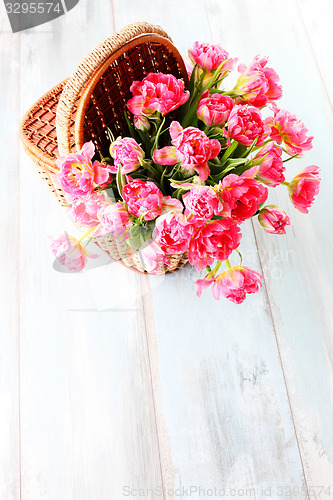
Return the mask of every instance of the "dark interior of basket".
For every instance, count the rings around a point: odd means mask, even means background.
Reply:
[[[97,149],[104,156],[109,156],[109,147],[110,141],[106,128],[110,128],[115,137],[129,135],[128,129],[124,115],[127,101],[133,96],[130,90],[132,82],[136,80],[141,80],[149,73],[162,72],[172,74],[178,78],[187,77],[183,73],[175,54],[165,46],[157,42],[145,42],[132,48],[125,52],[113,62],[110,65],[98,82],[92,94],[84,119],[84,142],[92,140],[95,144]]]

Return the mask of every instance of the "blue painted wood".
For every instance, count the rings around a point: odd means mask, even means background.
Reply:
[[[20,455],[19,422],[19,306],[18,268],[17,263],[19,248],[19,222],[18,214],[19,194],[18,190],[19,156],[16,133],[17,117],[19,113],[19,104],[17,98],[19,90],[19,82],[18,65],[12,62],[18,60],[20,48],[20,36],[13,40],[9,30],[9,20],[0,14],[0,66],[2,75],[6,74],[6,79],[2,76],[0,80],[0,131],[2,166],[2,181],[0,185],[0,229],[1,233],[0,288],[1,317],[0,328],[0,498],[11,500],[18,500],[20,496]]]
[[[286,208],[294,223],[286,237],[268,235],[256,224],[245,223],[242,247],[245,265],[264,272],[266,287],[239,307],[225,300],[217,303],[207,291],[197,299],[193,282],[199,274],[188,267],[166,277],[139,276],[115,264],[91,268],[78,276],[55,273],[44,236],[62,228],[73,229],[35,174],[30,160],[21,153],[19,193],[13,189],[14,166],[5,162],[5,180],[1,185],[1,215],[14,223],[4,226],[1,296],[9,303],[4,309],[5,333],[1,330],[0,373],[0,478],[0,497],[19,499],[19,444],[21,439],[22,498],[59,500],[122,498],[124,485],[134,488],[204,488],[200,498],[211,498],[209,489],[219,488],[225,493],[258,498],[306,498],[328,498],[321,486],[327,487],[333,478],[331,425],[333,413],[332,380],[332,270],[329,265],[332,242],[330,213],[332,209],[328,145],[332,143],[331,83],[329,43],[332,6],[324,0],[314,10],[309,0],[294,2],[210,0],[161,2],[118,0],[105,4],[81,0],[78,6],[62,18],[17,36],[13,44],[11,34],[1,31],[1,81],[2,92],[13,97],[3,100],[0,138],[15,158],[18,118],[42,93],[67,76],[89,49],[122,25],[144,18],[165,28],[183,53],[194,40],[221,42],[232,56],[248,63],[259,52],[271,55],[271,63],[280,75],[286,93],[281,104],[304,120],[315,137],[314,149],[294,166],[288,162],[288,179],[308,164],[317,163],[324,169],[321,195],[307,217],[294,211],[283,188],[277,188],[269,200]],[[21,359],[16,336],[8,336],[8,330],[18,331],[16,293],[20,286]],[[17,247],[18,214],[20,227],[20,281],[12,249]],[[21,401],[18,400],[19,366],[21,371]],[[19,404],[21,408],[21,438],[18,430]]]
[[[333,15],[332,4],[319,4],[318,9],[311,8],[308,2],[280,2],[278,9],[274,2],[257,2],[251,6],[230,2],[224,12],[231,21],[228,25],[228,36],[232,37],[235,50],[242,56],[241,62],[251,60],[251,56],[259,52],[270,55],[272,65],[280,76],[284,91],[280,106],[296,114],[308,126],[310,135],[314,135],[313,149],[305,154],[302,159],[287,163],[286,177],[289,181],[301,170],[312,163],[322,167],[322,183],[320,195],[307,216],[301,214],[294,209],[283,187],[272,190],[268,202],[279,205],[286,210],[293,222],[286,236],[271,236],[265,233],[255,220],[254,226],[267,287],[269,303],[276,332],[307,484],[312,496],[321,498],[318,486],[330,487],[333,475],[333,446],[332,423],[333,419],[332,366],[333,345],[332,340],[332,293],[333,273],[329,264],[332,246],[331,217],[333,208],[330,187],[332,183],[328,144],[332,144],[333,125],[331,107],[327,92],[330,87],[330,68],[324,63],[330,58],[329,43],[331,36],[329,20]],[[213,15],[217,2],[207,1],[211,14],[209,15],[215,41],[226,32]],[[237,25],[242,26],[240,38],[231,36]]]

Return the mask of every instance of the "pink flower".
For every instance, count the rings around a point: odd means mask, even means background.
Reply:
[[[126,174],[132,172],[136,170],[140,167],[140,160],[143,160],[145,153],[136,141],[132,138],[125,137],[125,138],[118,137],[110,146],[110,153],[114,159],[114,164],[112,172],[116,172],[121,164],[122,170],[121,168],[122,174]]]
[[[155,163],[166,165],[172,165],[180,162],[182,168],[189,170],[194,170],[198,172],[200,180],[203,181],[208,178],[210,171],[207,161],[218,156],[221,148],[219,141],[215,139],[209,139],[204,132],[194,127],[188,127],[184,129],[178,122],[173,121],[170,126],[170,133],[172,146],[167,146],[159,150],[154,150],[153,158]]]
[[[264,136],[268,131],[268,126],[267,128],[262,120],[260,111],[256,107],[247,105],[235,105],[230,113],[226,126],[224,135],[227,137],[235,140],[246,146],[250,146],[257,137],[256,147],[262,145],[264,141]]]
[[[225,297],[229,300],[237,304],[242,303],[245,299],[247,294],[255,293],[259,291],[259,287],[263,285],[260,280],[264,278],[261,274],[246,267],[235,266],[228,270],[227,270],[217,278],[212,286],[212,291],[214,298],[219,299],[221,295]]]
[[[200,297],[202,293],[202,291],[210,286],[215,282],[217,273],[221,263],[217,263],[219,264],[212,270],[203,278],[195,281],[194,283],[198,286],[197,292],[197,296]]]
[[[243,173],[242,177],[234,174],[229,174],[223,179],[219,193],[222,199],[224,213],[238,222],[241,222],[253,216],[258,210],[260,204],[266,201],[268,194],[268,189],[254,179],[246,177]]]
[[[105,197],[94,192],[88,194],[85,196],[75,197],[72,201],[72,205],[70,211],[73,220],[83,226],[92,227],[98,225],[99,221],[97,215],[98,212],[102,207],[105,203]]]
[[[192,226],[187,221],[184,215],[178,212],[169,212],[157,218],[154,233],[154,239],[156,242],[166,254],[170,254],[186,252],[188,249],[189,241],[194,230]]]
[[[96,188],[98,185],[101,189],[105,189],[108,188],[108,187],[112,181],[112,177],[111,172],[113,171],[113,167],[112,165],[104,164],[98,161],[95,161],[93,165],[95,170],[97,173],[94,178],[94,181],[96,185]]]
[[[144,268],[147,272],[152,274],[156,274],[160,272],[163,264],[169,265],[170,263],[167,258],[165,252],[161,248],[156,241],[152,240],[146,245],[140,248],[139,253],[141,262]]]
[[[212,218],[214,214],[219,215],[221,214],[223,207],[218,195],[214,190],[214,189],[208,186],[197,185],[193,185],[190,190],[190,191],[183,195],[183,200],[186,208],[185,213],[186,217],[191,223],[202,220],[202,221],[206,221]]]
[[[189,259],[190,263],[200,270],[204,269],[207,265],[211,265],[216,260],[226,260],[233,250],[238,247],[241,239],[240,229],[236,222],[229,218],[220,219],[209,221],[198,227],[197,232],[193,235],[189,245]]]
[[[93,191],[94,187],[101,185],[109,180],[110,170],[107,165],[103,165],[99,162],[92,163],[92,159],[95,153],[95,147],[93,143],[89,142],[84,145],[79,153],[72,153],[65,157],[59,157],[56,162],[56,163],[59,168],[59,172],[56,177],[64,191],[74,196],[82,196]]]
[[[207,288],[213,284],[215,280],[215,276],[210,271],[204,278],[197,280],[194,282],[198,287],[197,292],[197,296],[200,297],[202,293],[202,289],[203,290]]]
[[[273,234],[286,234],[285,227],[286,226],[291,224],[290,220],[287,214],[280,208],[274,205],[268,205],[261,209],[258,216],[258,220],[265,230],[267,232]]]
[[[209,96],[209,89],[203,93],[201,98],[199,102],[197,113],[198,118],[204,122],[206,126],[218,126],[222,127],[228,119],[230,112],[234,105],[234,103],[231,97],[221,94],[215,93]]]
[[[279,109],[273,102],[272,105],[274,112],[274,117],[269,117],[265,120],[265,124],[271,127],[270,137],[280,145],[283,141],[287,152],[291,155],[301,155],[304,151],[311,150],[313,137],[309,137],[306,135],[308,131],[302,121],[298,120],[296,116],[283,109]]]
[[[150,181],[135,180],[124,186],[122,194],[123,198],[126,203],[130,213],[138,217],[142,216],[145,221],[156,219],[155,218],[162,213],[162,202],[163,194],[155,184]]]
[[[288,188],[290,198],[295,207],[302,213],[308,213],[308,209],[312,204],[316,195],[319,193],[320,180],[319,174],[320,170],[318,166],[312,165],[304,169],[301,173],[300,173],[289,183]]]
[[[257,55],[252,62],[249,67],[242,65],[238,67],[241,74],[233,91],[241,96],[241,100],[250,103],[254,106],[259,107],[266,106],[267,102],[279,99],[282,95],[282,89],[280,85],[278,85],[279,77],[273,69],[266,66],[268,58]]]
[[[199,43],[197,40],[193,45],[188,52],[191,60],[193,64],[197,64],[199,68],[207,72],[214,72],[224,61],[224,64],[221,70],[221,74],[224,76],[230,71],[232,70],[233,66],[237,59],[229,59],[229,54],[219,44],[213,45],[206,43]]]
[[[266,158],[259,164],[259,171],[257,175],[257,179],[269,186],[274,187],[280,184],[285,181],[284,172],[285,168],[282,159],[282,149],[271,142],[261,149],[255,157],[254,159],[257,160],[264,157],[267,154]]]
[[[53,254],[62,265],[68,268],[69,271],[74,272],[78,272],[82,270],[86,265],[88,258],[96,258],[100,256],[89,252],[86,248],[81,246],[80,242],[75,238],[71,236],[65,234],[56,239],[52,239],[51,250]]]
[[[150,128],[150,123],[148,119],[145,115],[135,115],[133,120],[135,128],[142,131],[148,131]]]
[[[189,91],[185,91],[184,81],[170,74],[156,73],[150,73],[141,81],[134,81],[130,89],[133,94],[133,98],[128,101],[127,106],[133,115],[150,115],[156,111],[164,115],[176,109],[187,101],[190,95]]]
[[[127,229],[131,222],[128,212],[122,202],[118,202],[114,204],[106,204],[100,208],[97,214],[98,220],[101,224],[104,230],[103,233],[111,233],[117,238],[128,238]],[[98,234],[101,235],[102,231]]]

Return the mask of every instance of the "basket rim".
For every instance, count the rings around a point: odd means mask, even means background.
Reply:
[[[147,33],[156,33],[167,39],[171,40],[167,33],[159,26],[144,21],[142,22],[136,22],[125,26],[120,30],[112,34],[91,51],[87,55],[76,68],[72,74],[68,79],[61,96],[59,102],[56,115],[56,127],[57,131],[58,147],[60,155],[65,156],[71,152],[70,143],[70,122],[74,107],[80,94],[95,73],[105,61],[116,51],[129,41],[139,35]]]
[[[181,72],[185,85],[188,84],[188,76],[183,58],[180,53],[171,40],[164,37],[156,33],[144,33],[133,38],[112,54],[110,56],[100,67],[94,74],[85,88],[80,98],[76,113],[74,133],[75,139],[75,143],[77,150],[81,149],[84,143],[84,125],[85,115],[90,103],[90,99],[100,79],[112,63],[116,60],[124,53],[138,45],[141,45],[148,42],[159,42],[170,50],[175,56]]]

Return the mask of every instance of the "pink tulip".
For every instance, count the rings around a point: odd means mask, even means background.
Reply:
[[[127,105],[130,111],[134,115],[145,115],[149,116],[155,112],[158,112],[164,115],[176,109],[187,101],[190,95],[189,91],[185,91],[184,81],[170,74],[156,73],[150,73],[141,81],[134,81],[130,89],[133,94],[133,98],[128,101]]]
[[[188,127],[184,129],[178,122],[173,121],[170,126],[170,133],[172,146],[167,146],[159,150],[154,150],[153,158],[155,163],[166,165],[172,165],[180,162],[182,168],[189,170],[194,170],[198,172],[200,180],[203,181],[208,178],[210,171],[207,161],[218,156],[221,148],[220,143],[215,139],[209,139],[204,132],[194,127]]]
[[[227,259],[233,250],[238,247],[241,239],[240,229],[236,222],[229,218],[222,218],[224,219],[213,220],[203,224],[197,224],[196,228],[197,232],[193,235],[189,245],[189,262],[199,270],[204,269],[207,265],[211,265],[216,260],[223,260]]]
[[[191,235],[194,231],[192,227],[187,221],[184,215],[178,212],[169,212],[157,218],[154,233],[154,238],[159,246],[166,254],[170,254],[186,252],[188,250],[189,242]]]
[[[279,99],[282,95],[282,89],[280,85],[278,85],[279,77],[273,69],[266,66],[268,58],[257,55],[252,62],[249,67],[242,65],[238,68],[241,74],[233,91],[241,96],[241,101],[250,103],[254,106],[259,107],[265,106],[268,102]]]
[[[110,174],[110,169],[108,165],[103,165],[99,162],[92,163],[92,159],[95,153],[95,147],[93,143],[89,142],[84,145],[79,153],[72,153],[65,157],[59,157],[56,162],[56,163],[59,168],[59,172],[56,177],[64,191],[73,196],[82,196],[92,192],[94,188],[108,181]]]
[[[138,217],[142,216],[144,220],[148,221],[154,219],[161,214],[162,210],[163,195],[159,188],[151,181],[135,180],[124,186],[122,194],[124,201],[126,202],[129,213]]]
[[[203,93],[201,98],[199,102],[197,113],[198,118],[204,122],[206,126],[216,126],[223,127],[229,116],[234,104],[233,100],[228,96],[221,94],[215,93],[209,96],[209,89]]]
[[[105,197],[94,192],[86,194],[88,195],[82,196],[73,198],[71,203],[70,212],[71,216],[75,222],[83,226],[92,227],[98,225],[99,221],[97,215],[98,211],[107,203]]]
[[[291,224],[290,220],[287,214],[280,208],[274,205],[268,205],[261,209],[258,216],[258,220],[265,230],[267,232],[273,234],[286,234],[285,227]]]
[[[98,258],[99,256],[88,251],[85,247],[81,246],[80,242],[75,238],[71,236],[65,234],[56,239],[51,238],[52,242],[51,247],[50,247],[53,254],[62,265],[68,268],[69,271],[74,272],[78,272],[82,270],[86,265],[88,258]]]
[[[284,142],[286,150],[290,155],[300,155],[305,151],[312,149],[312,143],[313,137],[309,137],[306,135],[308,131],[302,121],[298,120],[296,116],[283,109],[279,109],[273,102],[272,105],[274,112],[274,116],[266,119],[265,122],[271,128],[270,137],[279,144]]]
[[[109,233],[113,234],[117,238],[126,239],[128,236],[127,230],[131,223],[131,221],[127,210],[123,203],[119,202],[113,204],[106,204],[98,210],[97,216],[99,221],[102,226],[103,230],[99,231],[98,235]]]
[[[218,195],[214,189],[208,186],[196,185],[192,185],[190,191],[183,195],[183,199],[186,209],[185,214],[189,222],[206,221],[212,218],[214,214],[219,215],[221,214],[223,207]]]
[[[161,248],[156,241],[152,240],[144,246],[140,248],[139,254],[141,262],[144,268],[147,272],[152,274],[156,274],[161,271],[162,266],[170,264],[169,260],[168,260],[165,252]]]
[[[295,207],[302,213],[308,213],[308,209],[312,204],[316,195],[319,193],[320,180],[319,174],[320,170],[318,166],[312,165],[304,169],[301,173],[300,173],[289,183],[288,188],[290,198]]]
[[[264,186],[254,179],[247,177],[245,172],[245,175],[239,176],[232,174],[227,175],[223,180],[219,191],[223,204],[223,210],[225,214],[240,223],[254,215],[258,210],[260,204],[266,201],[268,194],[268,189]]]
[[[135,128],[142,131],[148,131],[150,128],[150,123],[148,119],[145,115],[134,115],[134,117],[133,119]]]
[[[214,298],[219,299],[221,295],[225,297],[229,300],[237,304],[242,303],[245,299],[247,294],[256,293],[262,285],[261,281],[263,277],[261,274],[246,267],[234,266],[223,273],[216,279],[212,286],[212,291]]]
[[[237,59],[229,59],[229,54],[219,44],[213,45],[206,43],[200,43],[196,41],[193,45],[188,52],[192,63],[197,65],[198,67],[206,72],[213,72],[224,62],[221,72],[221,76],[226,76],[227,73],[232,70],[233,66]]]
[[[280,184],[285,181],[284,173],[285,169],[282,159],[282,149],[274,144],[272,141],[259,151],[255,157],[254,160],[260,159],[267,155],[264,159],[259,166],[259,171],[257,175],[257,179],[263,183],[269,186],[274,187]]]
[[[114,159],[114,167],[113,171],[117,172],[120,165],[121,167],[122,174],[127,174],[136,170],[140,167],[140,160],[143,160],[145,153],[136,141],[132,138],[127,137],[123,138],[119,137],[110,145],[110,153]]]
[[[263,144],[265,138],[264,136],[268,133],[269,129],[263,122],[260,111],[256,107],[247,105],[235,105],[231,111],[225,127],[225,137],[235,140],[246,146],[250,146],[256,138],[257,139],[256,146],[259,146]]]

